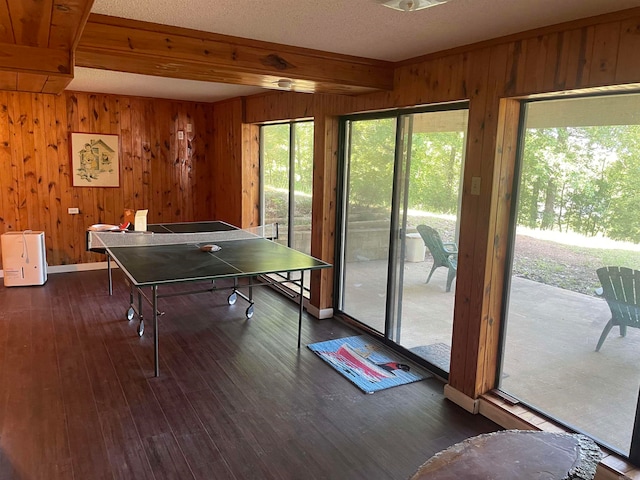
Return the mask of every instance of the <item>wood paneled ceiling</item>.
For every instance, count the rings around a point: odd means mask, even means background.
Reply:
[[[393,85],[393,63],[277,44],[89,13],[95,0],[0,0],[0,90],[51,93],[61,93],[73,78],[74,65],[122,72],[243,85],[270,87],[283,78],[293,80],[295,91],[347,94],[365,93],[374,90],[391,89]]]
[[[555,0],[452,0],[443,6],[409,14],[389,10],[370,0],[296,0],[246,0],[242,2],[231,0],[94,0],[65,0],[0,0],[0,90],[52,93],[61,93],[72,82],[75,67],[82,67],[81,72],[111,71],[136,77],[153,75],[157,78],[195,80],[213,85],[236,85],[244,89],[275,88],[281,78],[294,81],[291,90],[317,93],[354,94],[393,89],[393,68],[420,52],[439,51],[533,28],[624,8],[640,6],[640,0],[566,0],[559,3]],[[251,32],[253,39],[239,37],[245,32]],[[554,5],[554,9],[542,8],[541,4]]]
[[[90,0],[0,0],[0,89],[6,90],[51,93],[60,93],[73,78],[74,52],[94,1]]]

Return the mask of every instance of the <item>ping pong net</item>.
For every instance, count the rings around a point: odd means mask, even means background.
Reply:
[[[226,241],[243,240],[264,238],[270,240],[276,240],[278,236],[278,224],[274,223],[261,226],[243,229],[238,229],[204,232],[172,233],[138,232],[92,232],[92,239],[95,243],[93,247],[104,248],[175,245],[189,245],[202,246]]]

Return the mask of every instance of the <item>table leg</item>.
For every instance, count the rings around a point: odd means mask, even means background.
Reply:
[[[252,317],[254,313],[253,290],[253,286],[254,280],[258,277],[250,277],[249,282],[249,293],[248,297],[249,305],[246,310],[246,316],[248,319],[252,318]]]
[[[108,252],[106,255],[107,259],[108,279],[108,285],[109,295],[112,295],[113,290],[112,285],[112,277],[111,262],[111,258]]]
[[[158,320],[157,299],[158,301],[157,291],[158,287],[155,284],[152,288],[153,294],[153,309],[154,331],[154,357],[155,377],[159,377],[159,347]]]
[[[253,317],[254,311],[254,303],[252,299],[253,285],[253,281],[256,277],[250,277],[248,288],[248,295],[246,295],[238,289],[240,285],[239,285],[237,277],[235,277],[233,289],[227,300],[230,306],[231,305],[235,304],[238,296],[239,296],[249,302],[249,306],[247,308],[245,313],[248,320]]]
[[[143,306],[143,302],[142,298],[143,298],[141,289],[140,287],[136,287],[138,295],[138,312],[137,310],[139,322],[137,332],[140,337],[142,337],[144,330]]]
[[[134,287],[132,283],[128,282],[129,288],[129,295],[130,299],[129,302],[131,307],[133,308],[134,306],[134,295],[133,293]],[[131,318],[130,319],[131,321]]]
[[[301,342],[301,338],[302,316],[303,312],[304,294],[304,271],[301,271],[300,288],[299,308],[298,331],[297,347],[300,348]]]

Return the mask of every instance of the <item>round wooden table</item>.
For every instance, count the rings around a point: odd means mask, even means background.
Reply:
[[[507,430],[478,436],[466,440],[438,453],[420,467],[410,480],[435,480],[484,479],[501,480],[505,479],[524,480],[593,480],[601,455],[599,447],[589,438],[583,435],[576,434],[515,430]]]

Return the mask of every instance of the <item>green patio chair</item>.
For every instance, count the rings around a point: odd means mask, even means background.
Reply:
[[[621,336],[625,338],[627,327],[640,328],[640,271],[622,267],[609,266],[598,269],[597,274],[603,289],[597,293],[606,300],[612,315],[605,327],[600,337],[595,350],[599,351],[608,334],[614,326],[619,326]]]
[[[426,225],[418,225],[416,228],[430,252],[433,258],[433,265],[426,281],[428,283],[436,269],[440,267],[448,267],[448,272],[446,288],[446,292],[450,292],[452,282],[456,275],[457,269],[458,249],[456,243],[443,243],[439,233],[434,229]]]

